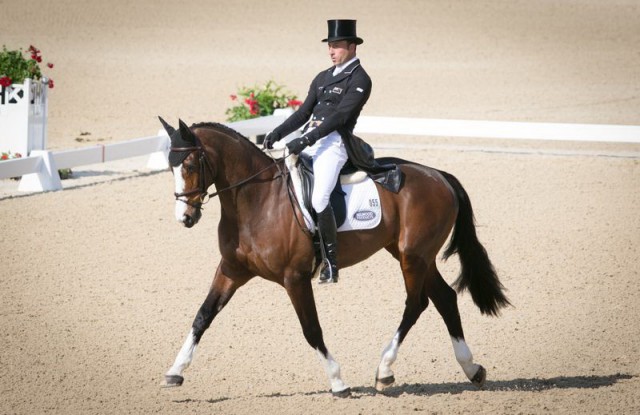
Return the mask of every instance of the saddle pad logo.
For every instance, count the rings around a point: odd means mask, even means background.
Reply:
[[[371,211],[357,211],[353,216],[354,219],[358,221],[369,221],[373,220],[376,216],[375,212]]]

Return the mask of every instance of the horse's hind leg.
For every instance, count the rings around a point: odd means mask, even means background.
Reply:
[[[446,283],[437,269],[434,263],[430,268],[430,272],[425,282],[424,289],[424,294],[429,297],[443,319],[446,325],[451,338],[456,359],[461,366],[467,377],[471,380],[473,384],[480,388],[484,385],[486,378],[486,370],[480,365],[474,363],[472,354],[465,341],[461,321],[457,304],[457,296],[455,291]]]
[[[413,257],[406,255],[401,255],[400,261],[403,273],[407,295],[405,304],[405,308],[401,322],[392,340],[384,350],[378,367],[376,373],[376,390],[382,391],[391,386],[395,381],[394,373],[391,369],[391,365],[395,362],[399,348],[404,339],[423,311],[427,308],[429,301],[428,297],[423,294],[423,285],[426,265],[421,257]],[[398,257],[393,251],[394,256]]]
[[[202,336],[211,324],[216,315],[221,311],[231,298],[237,289],[245,283],[248,279],[233,279],[229,277],[222,272],[222,267],[220,264],[217,270],[209,292],[204,302],[201,306],[195,318],[190,331],[171,368],[166,372],[163,387],[172,387],[181,386],[184,380],[183,371],[187,369],[191,363],[198,344]]]

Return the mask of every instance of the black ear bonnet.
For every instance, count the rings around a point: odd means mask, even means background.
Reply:
[[[195,137],[188,127],[179,119],[179,129],[177,130],[172,127],[160,117],[158,117],[163,126],[170,138],[171,144],[171,150],[168,159],[170,165],[176,167],[180,165],[193,150],[197,145]],[[183,148],[187,148],[190,150],[182,151],[175,151],[172,149],[180,149]]]

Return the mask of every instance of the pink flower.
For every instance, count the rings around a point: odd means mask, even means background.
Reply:
[[[231,94],[230,97],[231,100],[233,101],[237,100],[237,95],[233,94]]]
[[[11,78],[7,76],[4,76],[0,78],[0,87],[7,87],[11,85],[12,83],[12,82]]]

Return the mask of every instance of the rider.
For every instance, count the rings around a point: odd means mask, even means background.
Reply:
[[[328,20],[328,37],[322,41],[328,43],[329,55],[334,66],[318,74],[312,82],[306,99],[297,111],[265,137],[264,146],[271,149],[274,143],[304,125],[302,136],[287,143],[287,147],[290,153],[297,154],[303,152],[313,159],[314,179],[312,198],[312,206],[317,215],[318,228],[328,264],[323,270],[319,279],[321,283],[338,281],[337,254],[337,233],[334,213],[329,200],[338,179],[341,168],[349,161],[356,167],[365,171],[384,187],[395,192],[399,190],[401,178],[400,170],[394,165],[380,165],[375,161],[371,147],[352,133],[360,113],[371,93],[372,82],[356,55],[356,47],[364,42],[356,34],[356,20]]]

